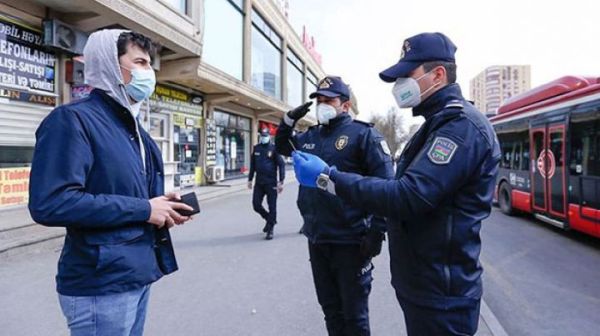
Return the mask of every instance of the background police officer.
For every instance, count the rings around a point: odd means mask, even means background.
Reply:
[[[398,63],[379,74],[385,82],[395,82],[393,94],[400,108],[413,107],[413,114],[425,117],[426,121],[407,145],[398,162],[395,180],[363,177],[357,174],[347,173],[339,166],[331,168],[316,156],[303,153],[294,154],[295,167],[299,181],[306,186],[319,186],[336,192],[338,197],[353,205],[388,218],[389,242],[393,286],[404,313],[408,335],[473,335],[477,330],[482,289],[481,276],[482,268],[479,262],[481,221],[489,216],[500,154],[499,146],[493,130],[486,117],[464,99],[456,81],[455,45],[442,33],[423,33],[404,40],[402,56]]]
[[[323,310],[329,335],[369,335],[368,302],[372,279],[371,273],[372,269],[371,258],[379,254],[385,230],[385,220],[380,217],[372,217],[369,212],[350,205],[325,191],[300,186],[298,205],[304,221],[303,232],[308,237],[310,259],[318,300]],[[317,90],[309,96],[317,99],[317,117],[320,125],[309,128],[307,132],[292,135],[294,124],[307,114],[311,101],[287,113],[276,134],[276,149],[283,155],[290,156],[294,148],[317,154],[328,163],[344,170],[384,178],[392,178],[393,172],[389,150],[382,136],[369,124],[353,120],[348,113],[350,105],[350,89],[339,77],[329,76],[320,81]]]
[[[283,182],[285,178],[285,163],[283,158],[275,151],[275,147],[271,142],[270,134],[268,129],[265,128],[260,131],[260,139],[259,144],[255,145],[253,151],[250,162],[250,168],[248,182],[248,188],[252,190],[252,181],[256,172],[256,181],[253,193],[253,209],[265,219],[266,223],[262,231],[266,233],[266,239],[269,240],[273,238],[274,225],[276,224],[276,211],[277,195],[283,191]],[[261,205],[266,194],[269,212]],[[279,172],[279,181],[277,178],[277,172]]]

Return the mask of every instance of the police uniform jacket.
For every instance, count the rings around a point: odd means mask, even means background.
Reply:
[[[256,184],[262,184],[273,185],[278,183],[277,174],[279,171],[279,182],[283,182],[285,178],[285,162],[282,156],[277,153],[273,144],[270,143],[266,144],[259,144],[255,145],[250,162],[249,181],[253,180],[255,173],[256,175]]]
[[[382,178],[393,178],[393,168],[388,147],[380,133],[370,124],[354,120],[346,112],[331,120],[328,125],[320,125],[311,127],[305,132],[292,136],[293,127],[283,121],[278,129],[276,137],[276,146],[279,153],[290,156],[293,149],[289,142],[291,140],[296,149],[317,155],[330,165],[335,166],[342,170]],[[366,209],[360,209],[325,191],[319,189],[300,186],[297,203],[304,221],[304,233],[312,243],[359,243],[370,226],[382,232],[385,232],[385,219],[381,217],[372,218],[371,212]]]
[[[405,148],[397,164],[396,179],[388,181],[375,178],[362,178],[358,175],[332,171],[331,178],[335,185],[335,191],[341,198],[381,216],[387,216],[393,286],[400,297],[418,304],[445,309],[451,307],[475,304],[482,296],[481,269],[479,258],[481,247],[480,232],[482,220],[489,216],[500,155],[500,149],[493,129],[485,116],[464,99],[457,84],[450,84],[434,94],[412,111],[416,114],[424,116],[426,121]]]

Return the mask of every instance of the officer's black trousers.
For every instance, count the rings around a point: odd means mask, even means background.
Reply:
[[[313,276],[318,300],[324,313],[329,336],[359,336],[370,335],[368,312],[368,298],[371,288],[373,266],[370,258],[363,257],[360,252],[359,244],[315,244],[309,243],[309,253]]]
[[[253,209],[258,213],[269,223],[273,226],[276,222],[276,213],[277,195],[276,184],[258,184],[258,183],[254,186],[253,195]],[[267,196],[267,200],[269,211],[266,211],[262,204],[265,195]]]
[[[421,336],[436,335],[461,336],[474,335],[478,327],[480,308],[479,302],[471,306],[447,309],[447,310],[417,305],[398,296],[398,299],[404,314],[407,331],[407,336]]]

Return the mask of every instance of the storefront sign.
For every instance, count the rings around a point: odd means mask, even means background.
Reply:
[[[23,167],[21,168],[8,168],[0,169],[0,207],[13,205],[26,204],[28,201],[29,195],[28,197],[30,169],[29,167]]]
[[[0,97],[4,98],[8,98],[9,100],[16,101],[25,102],[44,105],[52,106],[56,106],[56,97],[52,96],[48,96],[35,94],[32,94],[28,92],[19,91],[0,88]]]
[[[213,118],[206,121],[206,166],[216,165],[216,153],[217,131],[216,124]]]
[[[0,85],[4,85],[23,88],[23,90],[32,89],[49,92],[55,92],[55,74],[56,58],[54,53],[44,50],[42,46],[43,38],[41,32],[17,23],[13,20],[5,16],[0,15]]]
[[[202,116],[203,109],[201,97],[189,94],[183,91],[171,88],[161,85],[157,85],[153,95],[150,97],[151,109],[157,109],[163,112],[183,113]]]
[[[183,128],[189,127],[194,128],[202,128],[202,118],[200,117],[195,117],[178,113],[173,113],[173,121],[174,125],[179,126]]]

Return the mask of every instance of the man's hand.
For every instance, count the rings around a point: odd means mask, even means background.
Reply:
[[[292,154],[294,165],[294,169],[297,179],[302,186],[314,188],[317,188],[316,182],[318,177],[321,173],[329,171],[329,167],[322,159],[315,155],[306,153],[299,151],[294,151]]]
[[[287,112],[287,116],[291,119],[295,121],[297,121],[301,119],[309,112],[310,108],[310,106],[314,103],[311,101],[308,102],[303,104]]]
[[[372,258],[380,254],[382,247],[382,243],[385,238],[385,234],[379,231],[370,229],[372,230],[367,231],[366,235],[364,236],[360,246],[360,251],[363,256],[367,257]]]
[[[276,191],[277,189],[278,194],[281,194],[284,188],[283,186],[283,182],[278,182],[278,183],[276,187]]]
[[[251,190],[253,188],[253,184],[252,181],[248,181],[247,186],[247,188]]]
[[[182,224],[191,219],[190,217],[182,216],[175,210],[185,210],[192,211],[193,209],[189,206],[185,204],[171,201],[172,200],[180,200],[180,195],[176,193],[169,193],[165,195],[153,198],[149,200],[151,207],[151,212],[148,222],[160,228],[166,225],[169,229],[176,224],[178,225]]]

